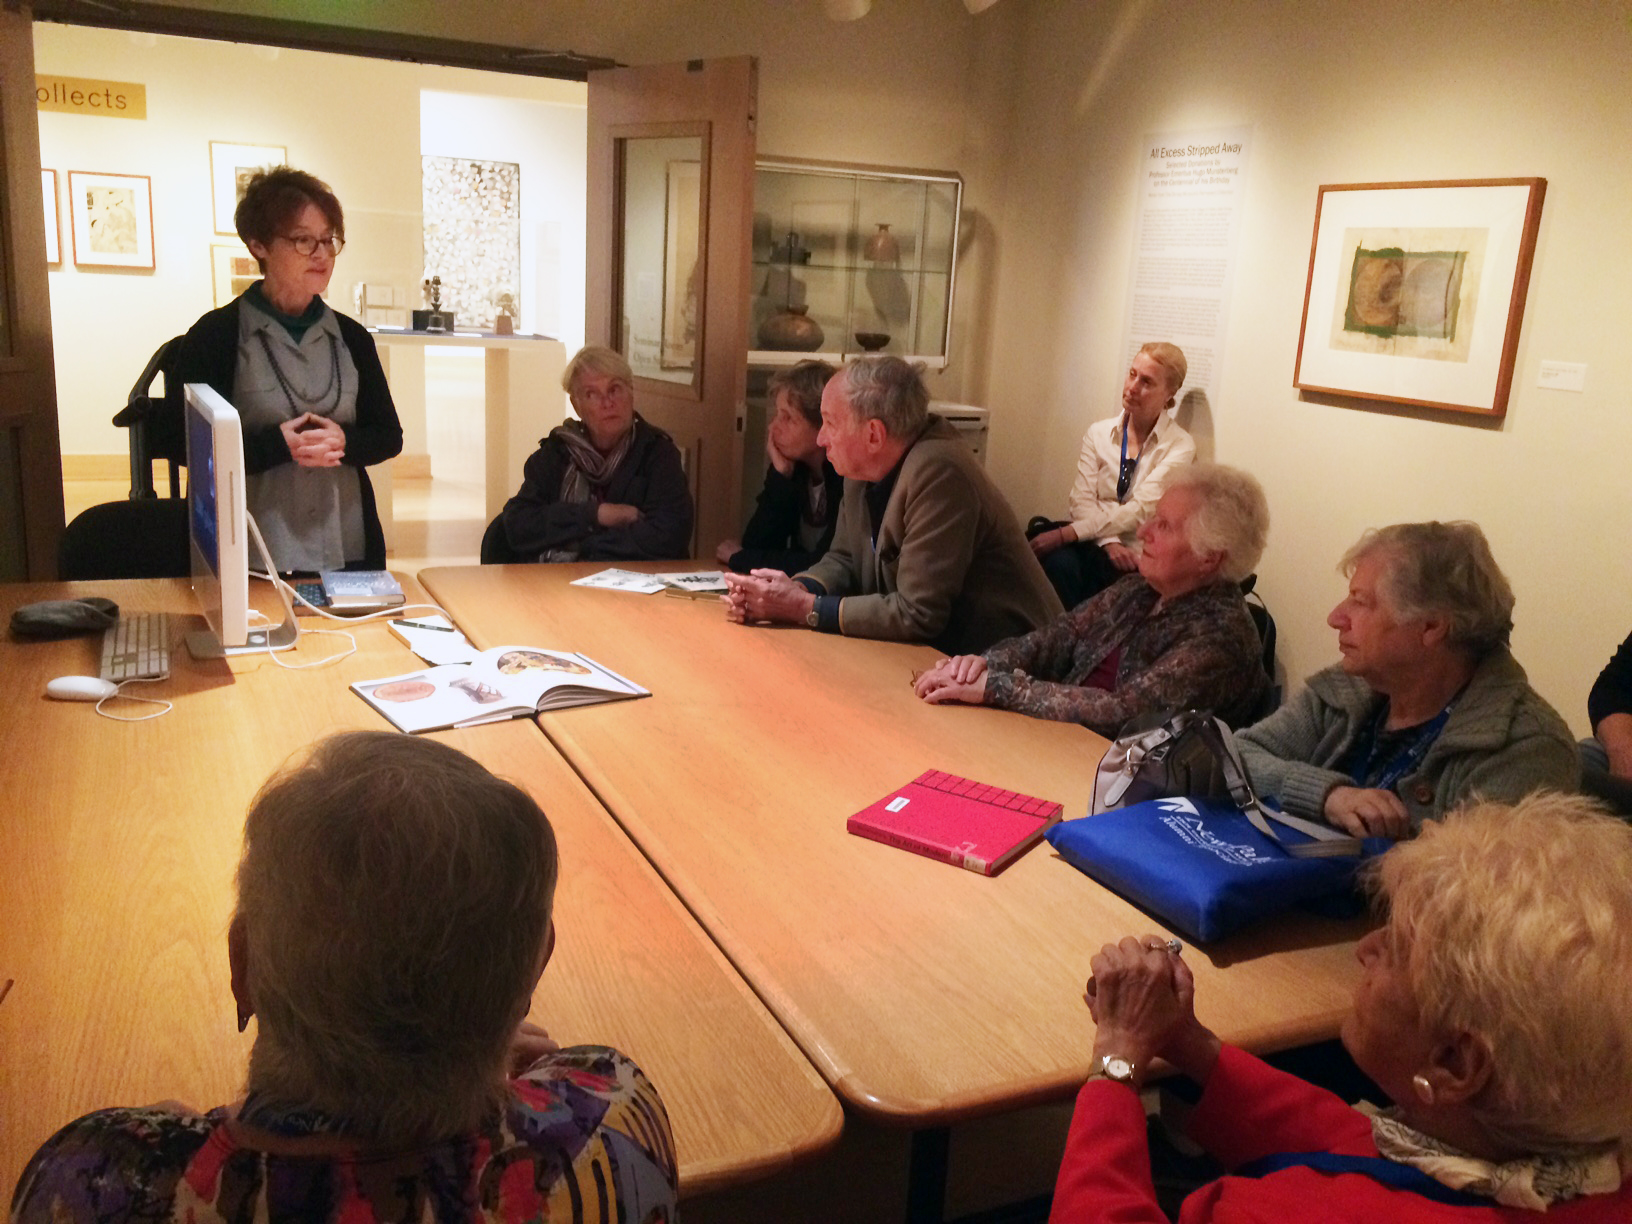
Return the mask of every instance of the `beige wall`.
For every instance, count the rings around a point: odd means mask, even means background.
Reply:
[[[1142,138],[1149,132],[1250,125],[1252,145],[1224,374],[1213,412],[1217,458],[1253,470],[1266,485],[1275,519],[1260,585],[1281,629],[1282,658],[1293,682],[1336,659],[1334,635],[1323,620],[1343,588],[1334,561],[1366,526],[1393,521],[1466,517],[1482,524],[1518,595],[1515,649],[1540,691],[1583,733],[1586,689],[1632,623],[1627,456],[1632,450],[1631,292],[1627,234],[1632,231],[1632,36],[1628,4],[1207,2],[1203,0],[1109,0],[1104,5],[1029,4],[1021,47],[1006,210],[998,220],[1006,248],[984,397],[994,410],[990,466],[1022,514],[1062,510],[1082,430],[1115,410]],[[1329,183],[1542,175],[1549,185],[1508,414],[1500,426],[1301,400],[1291,385],[1317,187]],[[1536,389],[1542,358],[1589,363],[1585,395]]]
[[[210,245],[237,239],[213,233],[209,142],[284,145],[291,163],[327,179],[345,206],[348,241],[327,296],[337,308],[352,314],[352,285],[359,280],[414,289],[422,277],[420,89],[483,92],[582,106],[585,90],[578,84],[191,39],[157,38],[40,23],[35,26],[36,68],[43,73],[139,82],[146,86],[148,119],[137,121],[41,112],[41,165],[57,170],[65,199],[69,169],[150,175],[153,183],[155,271],[75,269],[65,228],[63,265],[49,273],[63,452],[70,455],[126,452],[126,434],[109,423],[153,350],[214,305]]]

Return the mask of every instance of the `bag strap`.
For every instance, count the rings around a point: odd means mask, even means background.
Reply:
[[[1276,842],[1289,856],[1298,858],[1359,857],[1363,849],[1361,840],[1296,816],[1264,808],[1258,799],[1230,729],[1220,718],[1196,712],[1186,712],[1191,718],[1191,724],[1202,737],[1220,764],[1231,799],[1256,829]],[[1303,833],[1310,841],[1288,843],[1276,832],[1271,821]]]
[[[1476,1195],[1445,1185],[1420,1169],[1381,1157],[1368,1157],[1327,1152],[1276,1153],[1235,1169],[1232,1175],[1256,1178],[1293,1167],[1308,1167],[1325,1174],[1358,1173],[1384,1185],[1452,1206],[1494,1206],[1490,1198]]]

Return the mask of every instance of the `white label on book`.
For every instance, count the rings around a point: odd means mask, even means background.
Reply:
[[[903,795],[892,799],[886,806],[886,810],[892,812],[898,812],[907,806],[910,801],[909,797]]]

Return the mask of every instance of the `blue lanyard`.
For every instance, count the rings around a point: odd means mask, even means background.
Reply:
[[[1417,767],[1446,724],[1456,699],[1451,700],[1433,719],[1419,727],[1415,736],[1386,762],[1378,763],[1375,759],[1387,709],[1386,702],[1369,722],[1363,746],[1358,742],[1352,775],[1357,785],[1377,789],[1391,789],[1403,777]]]
[[[1131,466],[1127,456],[1127,438],[1129,427],[1129,421],[1125,414],[1122,427],[1121,451],[1117,489],[1118,504],[1125,503],[1131,487],[1132,477],[1137,468],[1140,455],[1136,455]],[[1149,438],[1145,440],[1148,445]]]

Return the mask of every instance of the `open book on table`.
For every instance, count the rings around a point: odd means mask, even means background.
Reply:
[[[398,676],[354,683],[349,687],[402,731],[416,732],[468,726],[549,711],[651,695],[649,691],[580,654],[503,645],[482,652],[470,663],[426,668]]]

